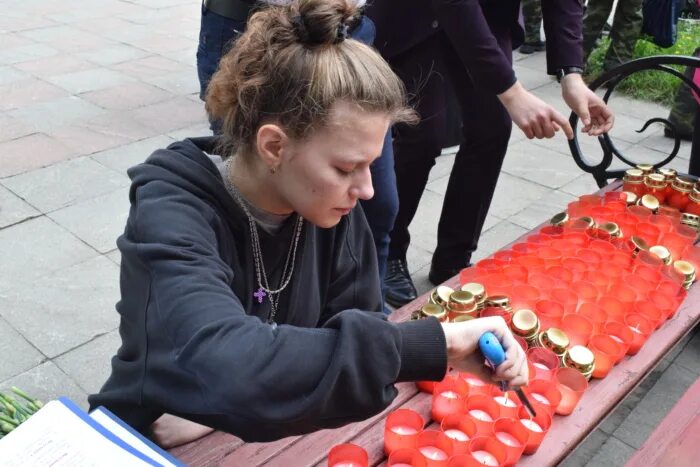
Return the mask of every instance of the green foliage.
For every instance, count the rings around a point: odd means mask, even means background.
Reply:
[[[667,73],[658,71],[645,71],[632,74],[615,88],[619,92],[638,99],[656,102],[671,107],[677,89],[680,84],[679,79]],[[681,19],[678,24],[678,39],[674,46],[664,49],[655,45],[649,40],[642,39],[637,41],[635,49],[635,58],[659,55],[683,55],[692,56],[696,48],[700,46],[700,21],[687,20]],[[592,51],[588,63],[585,78],[588,83],[594,80],[602,71],[603,60],[609,44],[609,38],[605,38],[600,43],[597,48]],[[679,71],[683,72],[682,67],[676,67]]]
[[[41,402],[31,397],[17,387],[11,387],[13,394],[6,394],[0,393],[0,439],[9,433],[26,420],[43,406]],[[19,395],[19,398],[14,398]]]

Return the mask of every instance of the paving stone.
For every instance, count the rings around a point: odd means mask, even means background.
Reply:
[[[489,212],[501,218],[507,219],[509,217],[524,209],[535,201],[543,197],[549,190],[548,188],[532,182],[515,177],[507,173],[502,172],[499,178]]]
[[[147,80],[147,82],[174,94],[181,95],[199,93],[200,87],[197,75],[197,69],[191,68],[186,71],[168,74]]]
[[[140,80],[144,80],[151,79],[177,72],[185,71],[189,68],[178,62],[156,55],[152,55],[147,57],[139,59],[127,61],[113,66],[111,68],[129,75]]]
[[[94,68],[94,64],[75,56],[62,53],[59,55],[21,63],[14,67],[39,78],[47,78],[52,76]]]
[[[669,109],[661,105],[656,103],[632,99],[623,95],[618,92],[614,92],[609,99],[608,104],[616,115],[622,115],[631,117],[645,121],[650,118],[660,117],[664,118],[668,117]]]
[[[409,227],[409,231],[411,235],[411,243],[429,252],[433,252],[437,243],[437,228],[442,207],[443,196],[429,190],[425,190],[413,221]]]
[[[636,144],[629,147],[622,152],[624,156],[634,163],[647,163],[656,164],[662,162],[669,154],[649,148],[640,144]],[[677,157],[670,162],[663,166],[673,168],[679,171],[687,173],[689,164],[688,160]],[[618,169],[623,170],[629,168],[629,165],[623,163],[620,159],[614,158],[610,168],[614,170]]]
[[[203,123],[191,126],[167,133],[167,136],[177,141],[192,137],[203,136],[211,136],[212,134],[208,121]],[[197,100],[196,102],[202,102]]]
[[[0,230],[0,290],[10,288],[19,280],[31,280],[35,277],[48,274],[94,257],[97,253],[89,247],[46,217],[43,216]]]
[[[0,185],[0,229],[4,228],[17,223],[29,218],[39,216],[41,213],[11,192],[4,187]]]
[[[173,97],[172,93],[152,85],[140,82],[132,82],[104,89],[83,93],[80,97],[107,110],[128,110],[155,103],[164,101]]]
[[[129,143],[132,140],[123,136],[113,134],[107,130],[99,131],[81,127],[74,124],[54,127],[47,129],[45,133],[49,136],[54,138],[70,149],[77,155],[88,155]]]
[[[615,430],[614,436],[628,445],[639,448],[687,389],[697,378],[696,374],[676,364],[672,364],[642,400],[632,411],[622,425]]]
[[[511,175],[552,188],[558,188],[568,183],[578,177],[581,171],[571,157],[566,157],[554,151],[536,146],[529,142],[524,141],[510,147],[503,166],[503,171]]]
[[[38,131],[49,130],[54,127],[71,124],[78,121],[94,121],[97,117],[105,112],[103,109],[76,96],[71,96],[60,98],[45,102],[29,105],[19,109],[12,110],[8,114],[14,118],[33,127]]]
[[[30,342],[45,355],[52,358],[62,354],[92,339],[97,336],[116,329],[119,322],[119,315],[114,311],[114,307],[119,298],[119,268],[111,261],[101,256],[97,256],[84,262],[28,280],[16,277],[11,287],[0,289],[0,307],[3,311],[3,317]]]
[[[700,332],[698,332],[700,327],[696,327],[694,334],[691,339],[675,359],[674,363],[700,376]]]
[[[110,170],[88,157],[83,157],[6,179],[2,182],[5,186],[37,208],[46,213],[74,203],[78,201],[88,199],[128,185],[129,181],[127,177]]]
[[[6,8],[2,15],[0,15],[0,31],[11,32],[27,30],[55,25],[55,23],[39,15],[24,12],[16,8]]]
[[[165,148],[175,140],[165,136],[157,136],[128,144],[112,149],[93,154],[91,158],[103,165],[123,174],[126,174],[127,169],[142,162],[157,149]]]
[[[662,130],[651,135],[641,142],[642,145],[655,150],[660,151],[666,154],[670,154],[673,149],[675,143],[674,139],[665,137]],[[692,141],[684,140],[680,140],[680,147],[676,156],[684,159],[689,159],[692,146]]]
[[[455,154],[455,153],[442,155],[436,158],[436,164],[432,168],[429,175],[428,182],[429,183],[444,177],[449,177],[455,160]]]
[[[105,256],[117,265],[119,266],[121,262],[121,254],[119,250],[115,249],[105,255]]]
[[[9,48],[0,48],[0,62],[6,65],[10,64],[14,64],[57,55],[60,52],[56,49],[43,44],[31,44],[22,46]],[[0,28],[2,28],[1,23]]]
[[[34,42],[28,39],[23,37],[16,33],[12,32],[4,33],[5,29],[0,27],[1,34],[0,32],[0,43],[6,48],[11,48],[33,44]]]
[[[0,318],[0,353],[3,357],[3,363],[0,367],[0,381],[3,381],[30,369],[41,363],[46,358],[25,339],[4,319]]]
[[[430,267],[430,265],[428,265],[411,274],[416,289],[419,296],[431,290],[435,287],[429,280],[428,278]]]
[[[60,25],[51,27],[39,28],[22,32],[19,35],[33,40],[39,43],[48,45],[63,52],[74,53],[81,51],[100,49],[115,43],[114,41],[98,35],[78,29],[69,25]]]
[[[39,132],[0,143],[0,179],[11,176],[24,173],[34,169],[47,166],[51,164],[69,159],[75,156],[75,152],[65,146],[55,139]]]
[[[159,55],[172,51],[181,50],[186,47],[192,47],[193,41],[190,39],[179,34],[154,34],[150,34],[145,37],[137,37],[127,42],[134,46]]]
[[[613,127],[609,132],[610,137],[614,140],[623,140],[635,144],[640,142],[649,137],[652,133],[660,131],[656,125],[651,125],[644,133],[637,133],[637,131],[642,129],[646,120],[642,118],[637,118],[627,115],[619,116],[615,120]]]
[[[518,72],[524,67],[546,73],[546,53],[544,52],[535,53],[527,55],[514,51],[513,55],[514,61],[514,69],[516,72],[516,76],[518,76]]]
[[[34,128],[11,117],[5,114],[0,114],[0,143],[32,134],[36,131]]]
[[[432,252],[411,243],[407,252],[407,261],[409,273],[412,274],[426,267],[430,266],[432,258]]]
[[[193,48],[189,46],[182,49],[164,52],[161,55],[182,64],[193,67],[196,67],[196,53],[193,52]],[[198,43],[198,30],[194,34],[193,43]]]
[[[118,330],[114,330],[96,338],[89,342],[54,359],[55,364],[78,384],[82,390],[89,394],[97,393],[111,373],[111,359],[121,344],[121,340]]]
[[[8,66],[0,66],[0,86],[2,86],[19,81],[22,81],[28,79],[29,75],[26,73],[14,67]],[[0,38],[0,42],[3,40]]]
[[[95,68],[53,76],[46,79],[49,81],[74,94],[78,94],[86,92],[104,89],[134,81],[134,78],[122,73],[104,68]]]
[[[598,429],[597,429],[590,433],[588,437],[571,452],[568,457],[563,460],[559,465],[559,467],[583,467],[593,458],[608,438],[607,434]]]
[[[629,458],[636,452],[636,450],[619,440],[613,437],[609,437],[594,457],[588,462],[587,466],[592,467],[618,467],[624,465]]]
[[[588,173],[584,173],[569,183],[561,187],[560,191],[567,193],[576,197],[586,194],[590,194],[595,192],[599,189],[592,175]]]
[[[67,375],[51,361],[47,361],[21,374],[7,380],[0,382],[0,392],[9,392],[11,387],[15,386],[21,389],[32,397],[45,403],[63,396],[67,397],[85,410],[88,410],[87,398],[87,394]]]
[[[141,107],[130,112],[135,123],[139,123],[146,127],[152,128],[160,133],[164,133],[181,128],[203,123],[207,121],[203,106],[199,103],[197,103],[183,97],[177,97],[166,101]]]
[[[517,78],[526,90],[532,90],[551,83],[553,81],[552,77],[546,74],[546,69],[544,68],[536,70],[522,66],[515,70]]]
[[[48,101],[69,95],[64,89],[41,80],[30,78],[20,81],[16,81],[0,86],[0,111],[5,111],[40,102]]]
[[[535,201],[523,210],[508,218],[509,221],[527,229],[533,229],[549,219],[556,213],[566,210],[568,203],[576,200],[576,197],[562,191],[556,190],[552,190],[540,199]]]
[[[125,187],[106,194],[96,197],[50,213],[49,217],[58,224],[101,253],[106,253],[116,248],[116,238],[123,233],[129,212],[130,204],[128,196],[129,188]]]
[[[124,44],[115,44],[101,49],[78,53],[77,55],[86,60],[102,66],[106,66],[113,65],[127,61],[142,58],[147,56],[151,53],[138,48]]]
[[[481,237],[479,241],[478,248],[472,258],[472,263],[489,256],[498,250],[522,236],[529,231],[507,220],[503,220],[490,229],[482,233]]]

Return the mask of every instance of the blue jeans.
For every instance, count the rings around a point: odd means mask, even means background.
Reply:
[[[398,211],[399,204],[394,165],[394,156],[392,146],[391,131],[387,131],[381,155],[371,166],[372,180],[375,192],[374,197],[361,203],[373,235],[377,256],[380,279],[383,286],[389,248],[389,234],[393,228]],[[200,84],[200,98],[204,99],[207,86],[218,65],[220,59],[232,42],[245,28],[245,23],[220,16],[202,7],[201,23],[197,56],[197,65]],[[360,23],[351,33],[351,37],[366,44],[372,44],[375,37],[376,30],[373,22],[368,17],[363,17]],[[212,131],[216,134],[221,131],[220,122],[210,121]]]

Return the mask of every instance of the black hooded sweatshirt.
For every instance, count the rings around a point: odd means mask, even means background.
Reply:
[[[300,239],[292,281],[281,296],[275,324],[268,324],[269,299],[260,304],[252,294],[257,290],[249,227],[245,214],[227,191],[218,169],[205,152],[214,153],[214,138],[197,138],[177,142],[152,154],[144,163],[131,168],[130,211],[124,234],[118,240],[121,259],[119,315],[122,344],[112,360],[112,373],[100,392],[89,397],[91,408],[103,405],[144,433],[156,418],[167,412],[222,430],[248,441],[266,441],[366,419],[387,407],[397,394],[395,381],[440,380],[446,371],[446,347],[444,333],[435,319],[393,324],[384,318],[372,235],[359,205],[333,228],[323,229],[306,222]],[[271,286],[277,285],[290,244],[296,216],[291,216],[275,236],[259,229],[260,245]]]

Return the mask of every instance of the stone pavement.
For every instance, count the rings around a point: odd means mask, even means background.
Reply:
[[[0,380],[0,391],[14,384],[45,400],[65,394],[85,406],[86,395],[98,390],[109,372],[109,360],[119,345],[117,313],[119,258],[114,241],[121,232],[129,209],[127,168],[143,160],[153,150],[180,138],[207,134],[208,128],[198,90],[195,62],[200,6],[197,0],[94,0],[87,3],[74,0],[0,0],[0,187]],[[516,129],[476,258],[483,258],[544,221],[578,195],[596,190],[593,178],[577,169],[563,137],[545,141],[528,141]],[[700,372],[700,336],[696,335],[682,343],[567,461],[567,465],[619,465],[642,441]],[[410,268],[421,291],[428,290],[427,273],[442,199],[454,155],[440,156],[412,227],[413,243],[409,253]],[[634,132],[646,119],[668,113],[657,106],[616,97],[611,102],[618,115],[612,135],[620,148],[640,161],[660,161],[672,146],[657,127],[641,135]],[[558,85],[545,75],[544,54],[516,55],[518,76],[525,86],[564,112]],[[687,169],[689,146],[685,144],[676,168]],[[582,147],[597,156],[596,142],[583,137]]]

